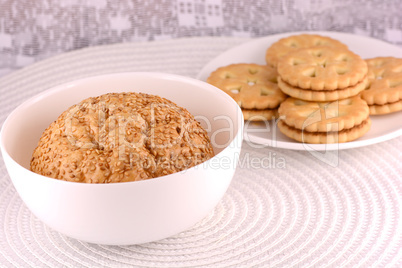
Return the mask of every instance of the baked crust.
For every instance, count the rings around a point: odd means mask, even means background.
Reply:
[[[244,120],[253,121],[263,121],[270,120],[274,119],[278,117],[278,109],[266,109],[262,110],[254,109],[242,109]]]
[[[62,180],[91,183],[102,183],[136,181],[152,178],[174,173],[189,168],[205,161],[213,156],[213,150],[207,133],[188,111],[163,98],[148,94],[132,93],[111,93],[87,99],[71,107],[60,115],[43,133],[33,154],[31,162],[31,170],[39,174]]]
[[[368,59],[366,60],[368,67],[368,83],[366,89],[361,93],[361,97],[370,105],[372,114],[385,114],[395,112],[401,110],[400,103],[402,99],[402,59],[391,57],[378,57],[376,58]]]
[[[339,132],[335,131],[325,132],[312,132],[304,131],[288,126],[282,119],[278,123],[278,127],[281,132],[288,137],[295,140],[303,143],[318,144],[323,144],[342,143],[352,141],[359,138],[369,131],[371,126],[371,120],[372,119],[368,118],[360,124],[350,129],[347,129]]]
[[[219,88],[232,97],[239,105],[243,109],[259,109],[257,110],[273,109],[277,108],[283,100],[285,100],[287,96],[279,89],[277,82],[277,73],[276,69],[269,66],[254,64],[241,63],[239,64],[233,64],[219,68],[210,74],[207,82]]]
[[[280,117],[288,126],[305,131],[312,132],[322,132],[341,131],[345,129],[350,129],[362,123],[369,115],[369,109],[367,104],[358,96],[356,96],[351,98],[332,102],[311,102],[300,100],[293,98],[289,98],[281,104],[278,110]]]
[[[378,115],[387,114],[395,112],[402,111],[402,100],[392,103],[389,103],[381,105],[369,105],[370,116],[371,115]]]
[[[367,86],[368,80],[366,77],[360,82],[355,85],[346,88],[333,90],[315,90],[305,89],[294,87],[285,82],[278,76],[278,85],[283,92],[288,95],[292,97],[308,101],[318,101],[322,102],[339,100],[344,99],[355,96],[364,91]]]
[[[277,67],[278,73],[282,80],[294,87],[303,89],[320,90],[333,90],[346,88],[357,84],[363,80],[367,74],[367,64],[360,56],[346,49],[326,47],[323,46],[310,48],[300,49],[287,54],[280,59]]]
[[[325,46],[338,48],[347,49],[347,46],[339,41],[325,36],[310,34],[303,34],[299,35],[294,35],[281,39],[274,43],[267,49],[265,57],[267,64],[271,66],[276,67],[280,59],[285,55],[293,51],[304,48],[308,48],[318,46]]]

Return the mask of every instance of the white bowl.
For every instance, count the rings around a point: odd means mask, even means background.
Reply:
[[[206,216],[216,205],[225,193],[235,172],[242,143],[243,119],[241,111],[236,103],[224,92],[202,81],[170,74],[154,73],[117,73],[82,79],[54,87],[23,103],[11,113],[4,123],[1,133],[1,149],[6,166],[12,181],[20,196],[32,213],[50,227],[65,235],[88,242],[113,245],[138,244],[158,240],[176,234],[189,228]],[[112,92],[129,92],[127,91],[142,92],[157,95],[168,99],[185,108],[197,118],[208,131],[216,155],[202,164],[178,173],[143,181],[105,184],[88,184],[63,181],[39,175],[29,170],[31,155],[42,133],[64,110],[86,98]]]

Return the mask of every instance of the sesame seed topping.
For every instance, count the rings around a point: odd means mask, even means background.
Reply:
[[[61,114],[43,133],[38,146],[33,153],[31,163],[31,170],[40,174],[59,179],[79,182],[98,183],[104,183],[141,180],[168,174],[183,170],[213,157],[213,150],[206,132],[188,111],[163,98],[142,93],[131,93],[112,93],[86,99]],[[96,172],[97,166],[101,172]],[[88,178],[89,172],[93,178]]]

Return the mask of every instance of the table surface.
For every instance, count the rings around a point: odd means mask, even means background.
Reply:
[[[62,235],[50,229],[33,216],[18,196],[9,178],[2,158],[0,164],[0,266],[34,267],[120,267],[125,266],[148,267],[252,267],[311,267],[357,267],[402,267],[402,257],[402,136],[388,141],[365,147],[334,152],[331,157],[337,157],[336,165],[328,165],[313,153],[258,146],[244,141],[239,166],[227,193],[217,206],[207,217],[190,229],[172,237],[157,242],[130,246],[107,246],[85,243]],[[194,77],[208,61],[229,48],[250,40],[245,38],[200,37],[142,43],[128,43],[88,48],[63,54],[32,65],[0,78],[0,125],[16,106],[28,98],[52,86],[83,77],[105,73],[131,71],[158,71]]]

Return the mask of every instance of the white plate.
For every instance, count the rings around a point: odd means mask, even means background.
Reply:
[[[386,115],[371,116],[372,124],[370,131],[360,138],[351,142],[335,144],[305,144],[294,141],[284,135],[277,130],[275,122],[255,123],[250,123],[246,122],[245,127],[244,139],[253,143],[275,147],[298,150],[323,151],[354,148],[382,142],[396,137],[402,135],[402,111],[397,113]],[[271,44],[284,37],[291,35],[301,34],[303,32],[293,32],[291,33],[279,34],[253,40],[235,47],[226,51],[215,58],[206,65],[204,67],[197,76],[198,79],[206,81],[210,73],[219,67],[234,63],[250,63],[265,64],[265,51]],[[381,56],[392,56],[402,58],[402,48],[372,38],[343,33],[329,32],[309,32],[331,37],[348,45],[349,49],[364,58],[369,58]]]

